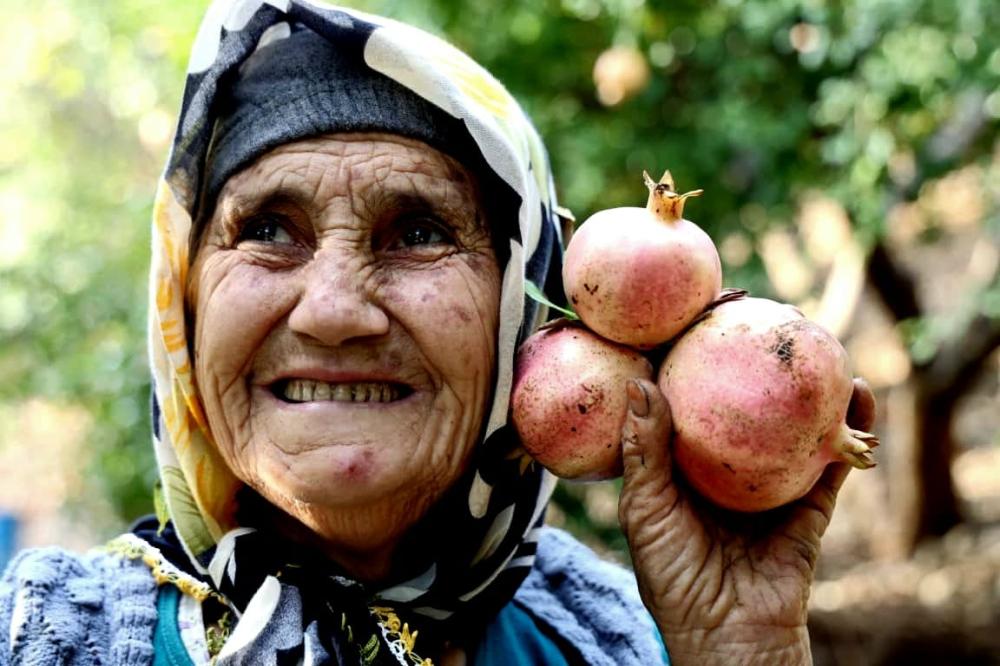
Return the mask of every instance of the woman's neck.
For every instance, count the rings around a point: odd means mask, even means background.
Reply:
[[[344,569],[346,573],[360,582],[371,583],[385,580],[392,572],[394,555],[405,534],[426,511],[412,502],[388,502],[363,509],[354,508],[348,511],[315,510],[311,507],[298,504],[293,516],[268,503],[263,515],[258,514],[257,518],[266,520],[281,537],[318,551]]]

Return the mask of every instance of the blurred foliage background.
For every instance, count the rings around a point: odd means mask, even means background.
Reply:
[[[548,144],[561,200],[581,221],[597,209],[644,202],[641,172],[671,168],[681,189],[705,188],[706,195],[688,206],[688,215],[710,233],[721,250],[728,284],[795,303],[846,341],[858,369],[875,385],[881,405],[882,468],[861,486],[853,476],[824,553],[831,588],[816,587],[818,609],[836,612],[852,603],[847,577],[853,563],[874,559],[915,562],[921,552],[985,552],[991,601],[972,618],[959,614],[958,626],[1000,626],[1000,537],[982,527],[1000,522],[1000,282],[998,278],[1000,223],[1000,15],[994,0],[505,0],[494,2],[359,0],[351,5],[413,23],[449,38],[497,75],[524,105]],[[150,443],[144,335],[149,208],[175,123],[186,59],[206,1],[44,0],[25,4],[4,0],[0,33],[0,465],[0,509],[20,517],[22,542],[88,546],[150,509],[155,472]],[[611,555],[622,555],[614,484],[561,485],[552,518]],[[926,580],[947,568],[933,557],[901,595],[960,603],[959,585],[949,578]]]

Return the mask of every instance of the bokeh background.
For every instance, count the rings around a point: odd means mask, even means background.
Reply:
[[[1000,134],[1000,13],[994,0],[501,0],[490,2],[372,0],[351,5],[418,24],[455,42],[503,80],[534,119],[549,147],[561,200],[581,221],[597,209],[645,202],[640,172],[672,169],[680,188],[707,190],[686,212],[712,235],[723,258],[727,285],[794,303],[840,337],[880,398],[878,469],[850,477],[826,541],[811,606],[814,655],[818,664],[1000,663]],[[143,335],[150,204],[173,130],[186,58],[206,0],[0,0],[0,543],[0,563],[13,547],[55,543],[78,549],[95,545],[150,509],[155,476],[147,413],[149,391]],[[616,483],[561,485],[549,520],[573,531],[607,556],[625,561],[624,544],[616,523]]]

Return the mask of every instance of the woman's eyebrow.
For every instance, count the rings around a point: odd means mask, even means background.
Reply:
[[[438,212],[459,219],[455,221],[472,221],[476,219],[477,207],[475,200],[471,197],[455,196],[455,193],[449,192],[451,196],[445,197],[430,196],[423,192],[410,189],[397,189],[390,186],[378,188],[370,201],[380,207],[402,209],[417,211]]]
[[[481,219],[478,203],[474,197],[462,195],[449,189],[447,197],[433,196],[412,187],[383,184],[372,189],[367,196],[362,197],[361,210],[366,215],[376,215],[381,211],[391,210],[436,213],[458,228],[470,228],[479,224]],[[224,204],[221,210],[223,220],[244,216],[271,207],[294,207],[304,210],[310,210],[316,208],[315,192],[284,182],[270,186],[265,185],[257,190],[246,188],[224,195]]]
[[[378,191],[378,200],[381,204],[401,208],[431,210],[448,206],[444,203],[420,193],[411,191],[398,190],[391,188],[380,188]]]
[[[259,190],[249,191],[239,191],[226,196],[224,209],[226,213],[256,210],[272,206],[291,205],[299,207],[305,207],[309,205],[309,198],[298,188],[283,185],[271,188],[265,187]]]

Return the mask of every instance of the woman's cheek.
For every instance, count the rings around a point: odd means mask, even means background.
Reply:
[[[274,325],[281,317],[282,278],[259,267],[245,265],[223,255],[205,264],[199,279],[195,320],[195,372],[200,394],[213,435],[221,451],[231,465],[238,460],[237,453],[252,443],[252,401],[249,372],[254,357]]]
[[[491,372],[493,364],[499,302],[499,281],[492,275],[496,273],[495,263],[491,271],[488,263],[478,272],[472,264],[456,263],[447,270],[422,272],[416,271],[406,279],[391,279],[385,284],[384,299],[389,309],[396,311],[404,326],[410,330],[425,356],[437,370],[445,374],[444,380],[454,382],[470,377],[472,370]]]

